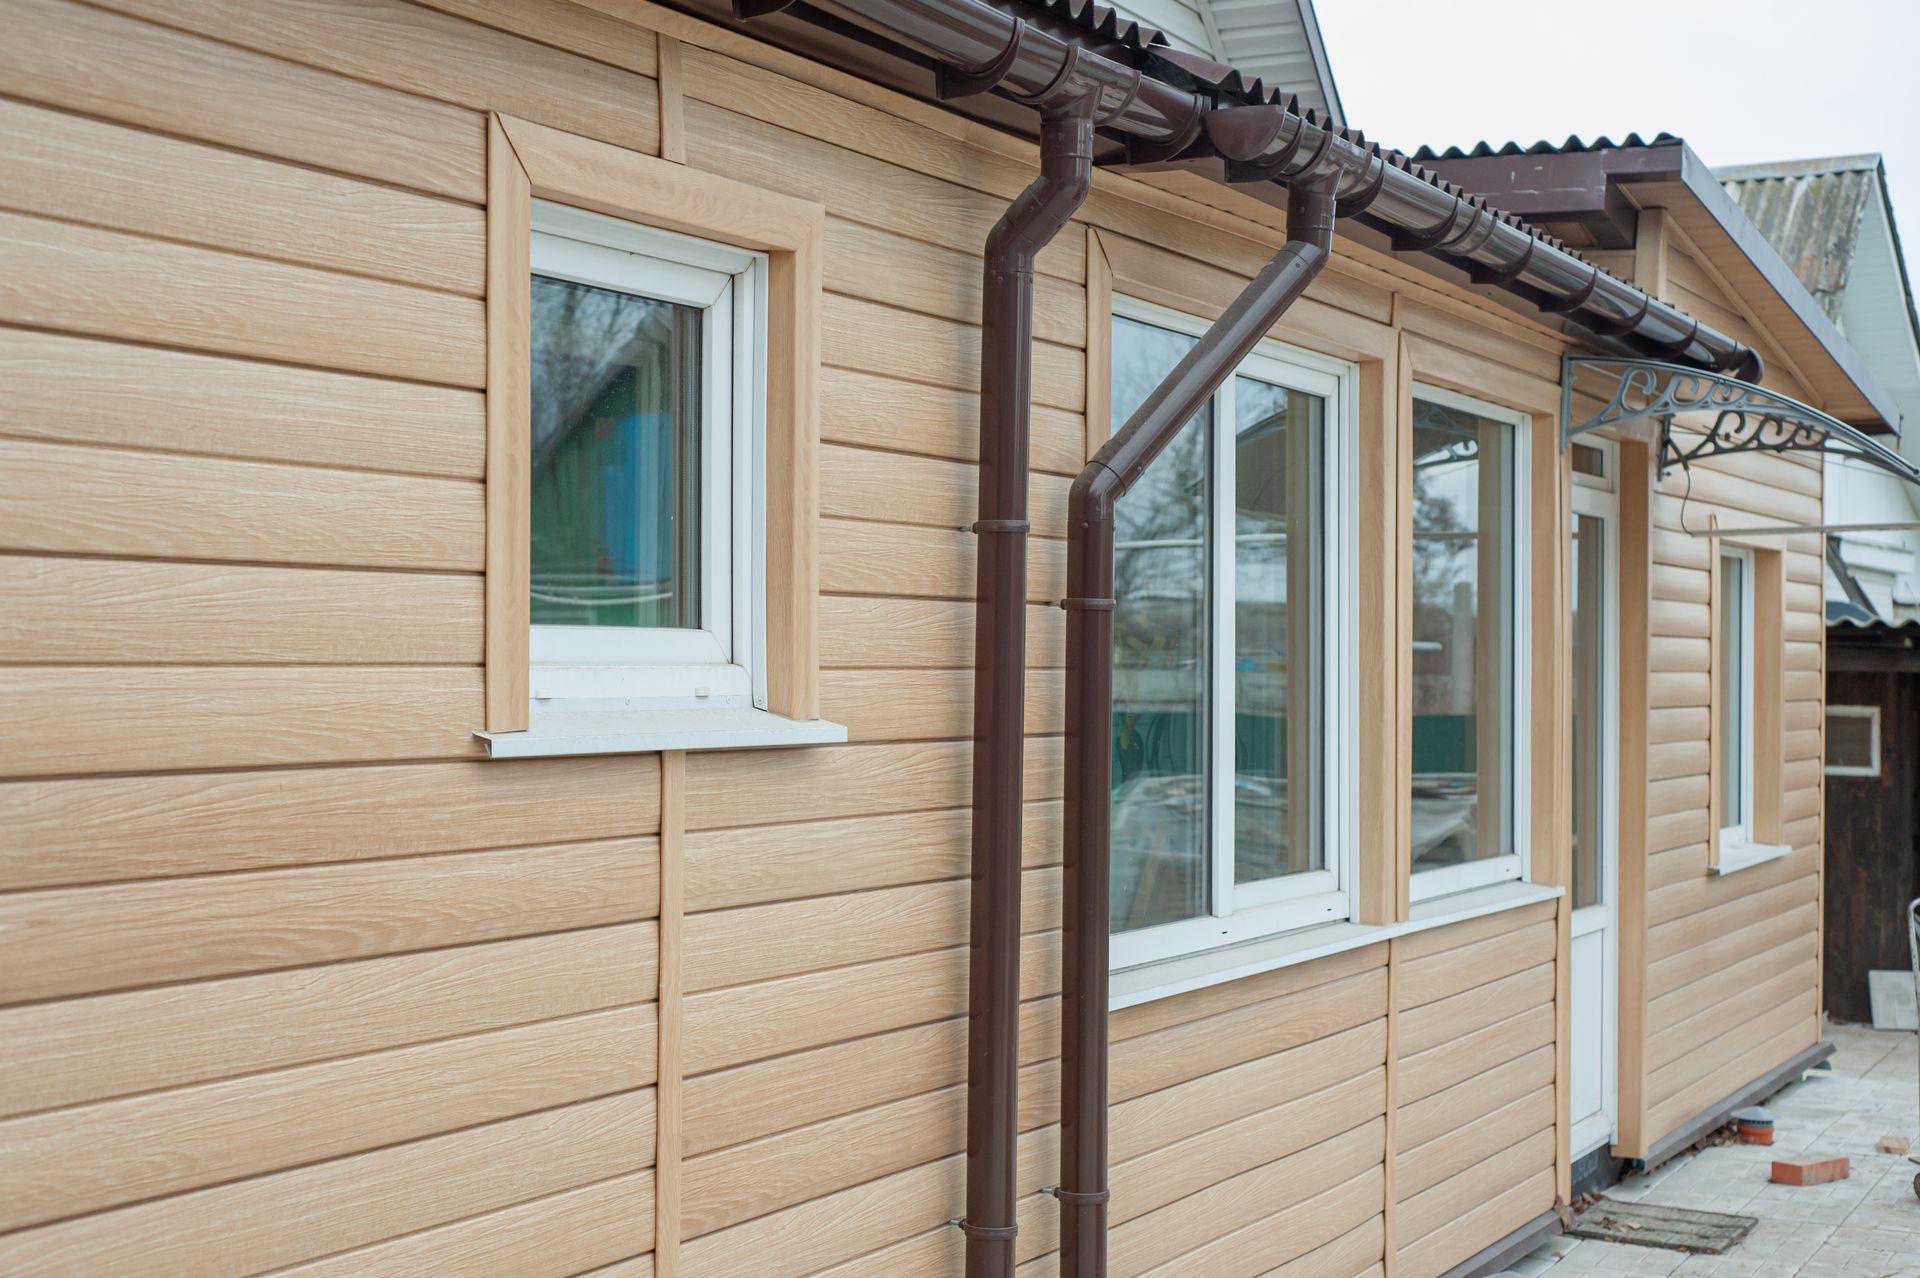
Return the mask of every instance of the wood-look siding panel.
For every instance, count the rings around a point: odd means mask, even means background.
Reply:
[[[639,839],[365,862],[0,895],[0,1002],[52,998],[485,941],[649,918],[657,906],[658,839]]]
[[[1215,1183],[1169,1206],[1115,1226],[1109,1232],[1110,1266],[1116,1278],[1162,1271],[1225,1276],[1261,1272],[1226,1259],[1221,1253],[1237,1251],[1235,1235],[1242,1228],[1314,1198],[1329,1184],[1339,1185],[1355,1177],[1377,1176],[1384,1150],[1385,1120],[1376,1118],[1321,1143]],[[1347,1219],[1331,1232],[1338,1233],[1355,1222]],[[1325,1239],[1304,1240],[1303,1251]]]
[[[478,664],[481,654],[481,581],[477,576],[0,555],[0,650],[12,662],[114,664]]]
[[[977,516],[978,470],[974,465],[906,454],[828,444],[821,449],[821,512],[826,515],[944,529],[957,529],[971,524]],[[1061,477],[1035,473],[1030,482],[1030,516],[1036,538],[1065,536],[1067,498],[1071,483]]]
[[[971,602],[849,596],[826,596],[820,602],[820,662],[826,669],[973,669],[976,606]],[[1065,613],[1055,606],[1028,605],[1026,657],[1030,669],[1061,669],[1065,663]]]
[[[649,1005],[538,1024],[20,1118],[0,1122],[0,1225],[12,1228],[365,1150],[644,1086],[652,1080],[653,1008]]]
[[[982,245],[967,253],[952,251],[834,216],[826,222],[826,286],[835,292],[889,306],[973,325],[981,323]],[[1087,302],[1084,290],[1050,275],[1037,275],[1034,282],[1034,336],[1039,340],[1070,347],[1083,347],[1087,329]]]
[[[967,390],[979,386],[980,329],[829,292],[823,299],[821,360],[829,366],[892,376],[954,390]],[[1079,349],[1036,341],[1032,347],[1032,389],[1034,401],[1067,411],[1082,411],[1085,398],[1085,362]]]
[[[450,294],[17,214],[0,213],[0,322],[472,388],[485,385],[484,314],[480,301]]]
[[[689,830],[961,807],[971,802],[966,777],[971,742],[928,742],[845,746],[797,751],[700,752],[688,758]],[[1028,799],[1059,797],[1063,749],[1057,737],[1029,740],[1025,752]]]
[[[1514,1009],[1545,1005],[1554,1002],[1554,967],[1550,956],[1547,961],[1506,976],[1477,985],[1460,993],[1398,1013],[1397,1046],[1403,1056],[1411,1056],[1438,1046],[1460,1035],[1474,1033],[1512,1015]]]
[[[569,1278],[591,1267],[653,1248],[654,1172],[644,1170],[282,1271],[291,1278],[358,1278],[370,1274],[458,1274],[495,1266],[525,1278]],[[651,1265],[641,1265],[633,1272],[651,1275]]]
[[[19,1113],[196,1083],[624,1005],[643,999],[655,982],[654,928],[649,924],[627,924],[553,936],[536,937],[73,1000],[53,1001],[0,1010],[0,1114]]]
[[[979,537],[958,528],[934,528],[828,517],[820,526],[821,590],[831,593],[880,596],[970,599],[974,598]],[[1027,597],[1031,602],[1055,603],[1065,594],[1066,542],[1052,538],[1029,538]]]
[[[485,200],[484,121],[479,114],[88,7],[68,0],[9,0],[8,40],[0,45],[0,78],[15,96],[165,132],[474,202]]]
[[[210,873],[509,846],[522,841],[556,842],[655,833],[659,827],[658,768],[651,757],[369,766],[349,769],[301,769],[125,778],[0,783],[0,826],[11,836],[0,844],[0,889],[14,889]]]
[[[1112,1164],[1109,1180],[1113,1198],[1108,1219],[1116,1226],[1161,1209],[1195,1193],[1328,1140],[1352,1128],[1364,1115],[1384,1115],[1385,1069],[1378,1066],[1296,1100],[1204,1130],[1132,1160]]]
[[[1515,1097],[1539,1087],[1555,1082],[1554,1047],[1543,1045],[1510,1060],[1469,1075],[1465,1081],[1399,1107],[1397,1129],[1398,1145],[1402,1150],[1416,1148],[1498,1109]]]
[[[1554,1040],[1554,1010],[1549,1004],[1519,1012],[1490,1026],[1402,1060],[1397,1095],[1402,1106],[1420,1101]]]
[[[767,184],[825,205],[833,215],[963,253],[977,253],[1007,204],[1005,198],[873,159],[857,152],[691,98],[686,105],[686,129],[689,164],[702,170],[731,175],[755,173]],[[1036,269],[1073,283],[1085,280],[1084,236],[1056,236],[1037,256]],[[874,191],[887,191],[890,198],[874,200]]]
[[[820,678],[821,715],[847,727],[852,741],[970,739],[974,696],[971,669],[881,670],[825,669]],[[1026,681],[1025,726],[1028,736],[1058,735],[1064,730],[1065,671],[1054,669],[1029,669]]]
[[[1124,1100],[1344,1030],[1385,1016],[1385,969],[1377,969],[1297,993],[1115,1043],[1111,1052],[1110,1089],[1115,1100]]]
[[[1457,1129],[1454,1133],[1413,1149],[1400,1150],[1395,1156],[1395,1191],[1404,1202],[1451,1178],[1463,1174],[1514,1145],[1538,1133],[1552,1133],[1555,1121],[1555,1090],[1551,1087],[1540,1087]]]
[[[1377,1217],[1384,1175],[1376,1166],[1351,1175],[1326,1189],[1324,1178],[1316,1180],[1310,1191],[1312,1196],[1246,1224],[1179,1255],[1152,1271],[1154,1278],[1248,1278],[1269,1273],[1273,1261],[1289,1262],[1301,1258]],[[1117,1275],[1141,1272],[1121,1264],[1116,1256],[1113,1272]],[[1300,1275],[1314,1272],[1311,1268],[1293,1272]],[[1342,1164],[1340,1171],[1347,1171],[1351,1164]]]
[[[1368,1075],[1381,1069],[1385,1062],[1385,1021],[1376,1019],[1357,1026],[1121,1102],[1111,1109],[1110,1158],[1116,1167],[1176,1142],[1195,1138],[1221,1125],[1281,1107],[1340,1080]]]
[[[965,944],[968,880],[956,879],[690,915],[685,924],[684,959],[687,991],[693,992]],[[1059,917],[1060,875],[1058,867],[1029,870],[1022,875],[1023,931],[1041,931]]]
[[[821,436],[826,441],[956,461],[978,461],[979,396],[972,391],[941,388],[853,370],[821,368]],[[1077,413],[1034,404],[1031,416],[1033,469],[1069,478],[1078,472],[1086,456],[1085,419]],[[834,469],[822,459],[823,478]],[[961,497],[941,499],[961,502]]]
[[[1408,962],[1403,956],[1395,983],[1395,1002],[1403,1013],[1437,1001],[1447,999],[1500,979],[1552,961],[1555,953],[1555,931],[1551,922],[1541,922],[1483,941],[1445,951],[1433,958]]]
[[[166,455],[109,448],[0,439],[0,550],[324,566],[479,571],[484,567],[484,494],[476,482]]]
[[[470,391],[0,327],[0,378],[9,390],[0,400],[0,435],[65,442],[119,445],[190,454],[471,479],[480,479],[484,468],[484,406],[480,394]]]
[[[470,206],[20,103],[0,102],[0,164],[10,175],[0,205],[24,212],[479,297],[484,288],[484,213]]]
[[[481,714],[481,674],[475,667],[0,667],[0,718],[9,728],[0,738],[0,777],[463,758],[482,754],[472,731]]]
[[[615,67],[398,0],[305,0],[265,10],[247,0],[100,0],[107,6],[299,64],[306,64],[479,111],[496,110],[652,154],[658,149],[657,96],[651,81]],[[635,44],[651,42],[636,29]]]
[[[968,874],[970,809],[957,809],[695,832],[686,838],[687,908],[690,913],[959,878]],[[1060,804],[1049,801],[1026,804],[1024,862],[1029,868],[1059,863]]]
[[[650,1164],[653,1150],[654,1092],[649,1088],[594,1100],[46,1226],[9,1237],[0,1246],[16,1278],[88,1273],[147,1278],[202,1272],[257,1273],[349,1250],[635,1171]]]

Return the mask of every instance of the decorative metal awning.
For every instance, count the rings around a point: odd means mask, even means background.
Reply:
[[[1660,472],[1715,456],[1752,452],[1817,452],[1851,458],[1877,467],[1911,483],[1920,483],[1920,467],[1855,428],[1803,403],[1732,376],[1657,360],[1569,355],[1562,359],[1562,452],[1583,432],[1648,419],[1658,424]],[[1571,407],[1576,377],[1583,372],[1612,384],[1603,407],[1594,415],[1576,420]],[[1699,433],[1674,431],[1675,416],[1698,413],[1711,416]]]

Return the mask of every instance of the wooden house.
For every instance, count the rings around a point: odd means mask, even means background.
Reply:
[[[10,1275],[475,1274],[778,1278],[1107,1273],[1427,1278],[1484,1271],[1556,1227],[1583,1158],[1656,1161],[1819,1057],[1823,640],[1819,538],[1739,530],[1820,516],[1821,453],[1738,449],[1670,464],[1705,436],[1605,410],[1647,357],[1791,396],[1869,453],[1886,408],[1846,346],[1686,175],[1590,183],[1609,225],[1458,186],[1104,10],[1066,0],[654,6],[644,0],[0,0],[0,1269]],[[1292,303],[1226,364],[1211,333],[1248,328],[1250,279]],[[1036,247],[993,227],[1046,213],[1060,224]],[[1160,417],[1155,456],[1121,426]]]

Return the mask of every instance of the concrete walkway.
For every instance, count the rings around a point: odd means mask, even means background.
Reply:
[[[1575,1278],[1588,1274],[1683,1275],[1689,1278],[1920,1278],[1920,1202],[1912,1187],[1920,1167],[1902,1156],[1874,1152],[1882,1135],[1907,1135],[1920,1153],[1920,1107],[1916,1103],[1916,1035],[1830,1025],[1837,1048],[1831,1071],[1813,1071],[1768,1102],[1778,1119],[1774,1146],[1718,1145],[1671,1161],[1648,1176],[1633,1176],[1607,1193],[1613,1198],[1756,1216],[1761,1221],[1755,1231],[1725,1256],[1705,1256],[1593,1240],[1555,1239],[1513,1266],[1513,1272],[1528,1277]],[[1770,1162],[1778,1153],[1844,1153],[1852,1159],[1850,1179],[1820,1187],[1791,1187],[1769,1183]]]

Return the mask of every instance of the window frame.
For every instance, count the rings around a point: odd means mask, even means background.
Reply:
[[[1755,737],[1755,611],[1756,561],[1751,548],[1723,543],[1715,548],[1718,564],[1713,605],[1718,610],[1724,597],[1727,564],[1738,564],[1740,580],[1739,633],[1736,655],[1741,666],[1734,694],[1738,699],[1740,734],[1732,754],[1721,730],[1726,718],[1724,706],[1718,706],[1713,725],[1721,775],[1716,781],[1716,797],[1724,791],[1724,774],[1730,759],[1738,762],[1739,821],[1728,823],[1721,811],[1718,833],[1723,850],[1753,844]],[[1723,616],[1715,633],[1716,648],[1722,648],[1727,619]],[[1722,684],[1721,671],[1715,669],[1716,684]]]
[[[1409,872],[1409,900],[1414,904],[1511,881],[1529,882],[1531,872],[1531,751],[1524,748],[1531,712],[1532,562],[1532,414],[1416,379],[1412,385],[1410,401],[1424,400],[1506,425],[1512,458],[1506,469],[1512,545],[1507,565],[1513,586],[1506,632],[1509,676],[1501,691],[1507,723],[1506,752],[1511,765],[1505,798],[1512,837],[1512,850],[1476,861]],[[1409,729],[1413,710],[1408,682],[1408,703],[1400,710]],[[1411,645],[1411,601],[1402,642]],[[1409,513],[1407,554],[1410,565],[1412,528]],[[1411,787],[1411,770],[1404,783]],[[1408,416],[1410,441],[1412,410]]]
[[[1345,640],[1358,631],[1358,592],[1330,589],[1357,571],[1359,371],[1355,364],[1264,338],[1210,399],[1208,534],[1214,547],[1227,553],[1208,562],[1207,655],[1208,914],[1110,935],[1110,967],[1116,971],[1130,970],[1354,917],[1358,868],[1358,659]],[[1235,531],[1231,504],[1210,499],[1234,473],[1236,431],[1231,428],[1236,378],[1242,376],[1323,398],[1321,480],[1323,720],[1316,741],[1321,762],[1318,789],[1326,867],[1244,886],[1233,883],[1233,769],[1216,767],[1216,760],[1233,757],[1234,684],[1216,676],[1235,667],[1234,593]],[[1107,323],[1120,317],[1198,339],[1210,326],[1202,318],[1115,291]],[[1252,903],[1236,906],[1241,893]]]
[[[766,706],[764,503],[766,256],[538,199],[531,205],[530,274],[672,302],[702,310],[701,535],[701,626],[689,629],[532,624],[528,656],[534,716],[573,712],[597,703],[683,709],[710,706]]]
[[[1824,708],[1824,718],[1830,719],[1834,717],[1867,719],[1869,723],[1869,766],[1832,764],[1830,753],[1823,765],[1824,775],[1850,777],[1879,777],[1884,773],[1880,745],[1881,705],[1842,704],[1838,705],[1829,703]]]
[[[515,117],[494,113],[486,119],[485,573],[481,591],[482,723],[475,731],[490,759],[786,746],[846,741],[847,728],[819,718],[819,418],[825,210],[822,204]],[[763,465],[751,506],[763,523],[763,553],[751,581],[764,598],[765,636],[755,658],[765,666],[766,707],[703,704],[685,709],[612,705],[533,722],[530,653],[531,223],[536,198],[766,257]]]

